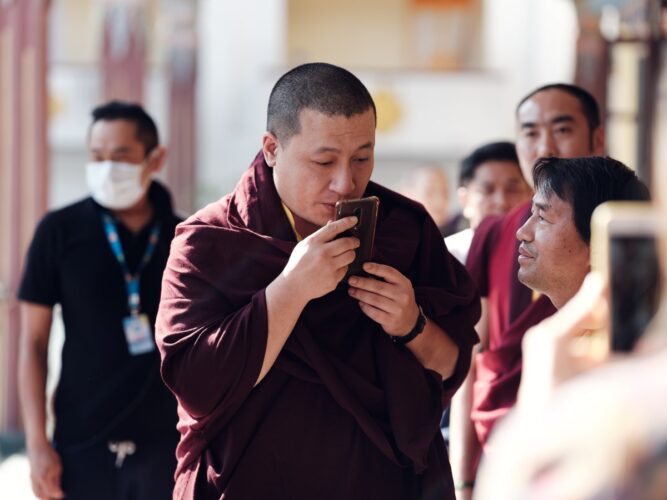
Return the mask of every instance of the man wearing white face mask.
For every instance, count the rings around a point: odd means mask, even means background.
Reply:
[[[161,381],[153,330],[160,295],[161,281],[175,227],[180,220],[174,215],[168,191],[151,177],[163,167],[166,150],[160,146],[154,122],[139,105],[113,101],[95,109],[89,133],[89,160],[85,172],[91,197],[47,214],[38,226],[27,257],[20,292],[22,323],[19,369],[20,391],[34,494],[40,498],[90,499],[171,498],[175,465],[174,451],[178,438],[176,430],[176,402]],[[61,304],[65,330],[61,376],[54,401],[55,429],[52,442],[46,436],[45,386],[48,342],[54,304]]]

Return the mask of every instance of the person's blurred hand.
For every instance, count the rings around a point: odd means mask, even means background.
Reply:
[[[28,456],[30,464],[32,489],[36,497],[40,499],[48,500],[64,498],[64,493],[61,488],[62,463],[59,456],[52,446],[48,443],[44,443],[36,446],[29,447],[28,452]]]
[[[518,404],[523,409],[538,409],[547,402],[554,388],[561,383],[604,362],[609,356],[609,310],[606,284],[597,273],[589,273],[577,294],[555,314],[528,330],[524,337],[522,346],[523,364]]]
[[[462,489],[457,489],[455,492],[456,496],[456,500],[471,500],[473,497],[473,489],[471,488],[460,488]]]

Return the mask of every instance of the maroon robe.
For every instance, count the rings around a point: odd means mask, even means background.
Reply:
[[[517,275],[519,267],[517,231],[530,216],[532,202],[527,202],[514,209],[504,217],[489,217],[482,222],[475,232],[466,263],[469,272],[478,285],[481,295],[488,298],[488,324],[489,348],[476,355],[476,377],[473,388],[472,418],[480,443],[485,445],[492,430],[498,419],[506,414],[516,401],[520,381],[522,361],[521,343],[526,330],[557,311],[547,297],[543,295],[533,302],[532,290],[519,282]]]
[[[473,327],[480,314],[477,290],[464,268],[448,254],[436,226],[421,206],[371,182],[365,194],[381,198],[374,261],[393,266],[413,281],[418,302],[428,317],[446,331],[461,349],[453,376],[443,383],[437,373],[424,369],[407,348],[394,345],[378,324],[364,315],[344,285],[307,305],[274,365],[260,384],[253,388],[261,368],[267,340],[267,312],[265,288],[281,273],[296,242],[273,182],[271,172],[260,153],[232,193],[200,211],[178,227],[163,280],[161,304],[155,331],[161,354],[163,379],[178,398],[181,440],[178,447],[175,498],[220,499],[315,499],[380,498],[385,499],[454,498],[451,474],[439,425],[443,403],[450,398],[467,373],[472,345],[478,340]]]

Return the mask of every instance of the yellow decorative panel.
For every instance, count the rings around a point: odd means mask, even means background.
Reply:
[[[463,8],[472,7],[476,2],[473,0],[410,0],[410,3],[414,6],[420,8],[424,7],[427,8],[445,9],[456,8]]]

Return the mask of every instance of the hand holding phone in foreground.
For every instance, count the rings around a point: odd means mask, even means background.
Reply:
[[[605,362],[609,357],[608,339],[609,313],[606,283],[600,275],[594,272],[588,275],[576,295],[562,308],[552,316],[544,320],[527,331],[522,342],[523,368],[518,403],[522,409],[538,410],[547,403],[555,387],[578,374],[591,369]]]

